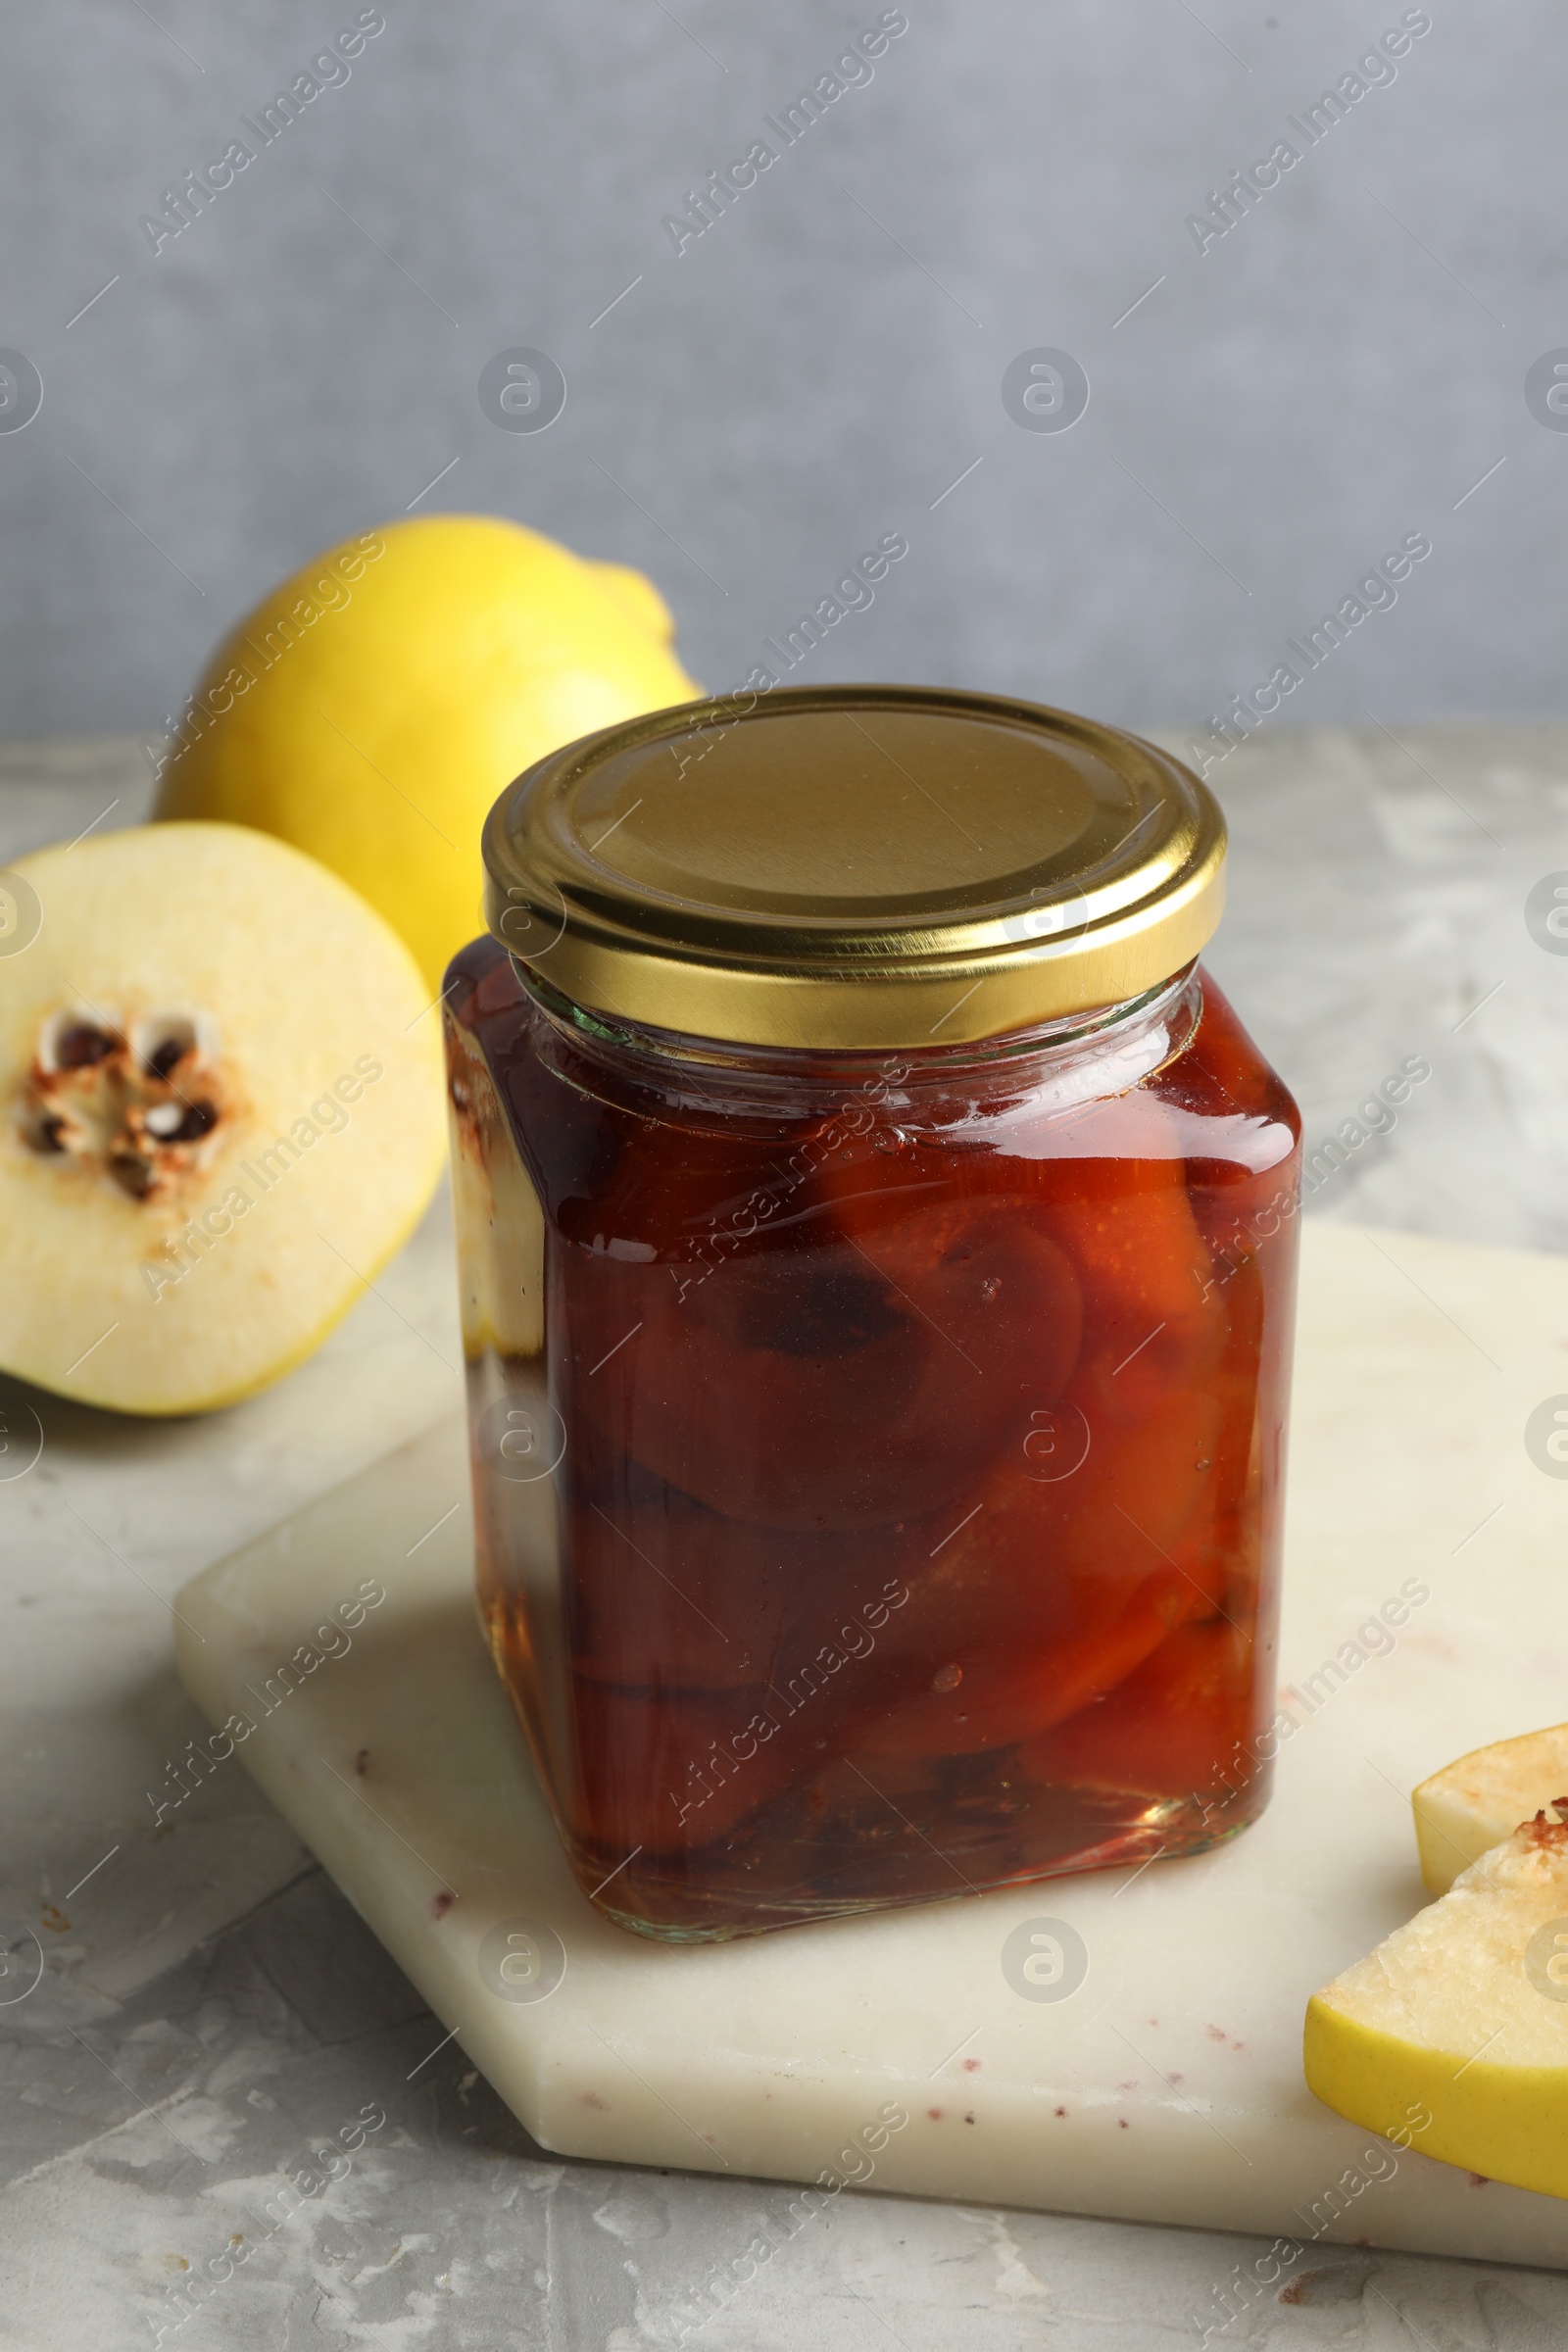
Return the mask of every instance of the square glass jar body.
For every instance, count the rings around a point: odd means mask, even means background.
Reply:
[[[1203,1848],[1245,1827],[1267,1801],[1299,1161],[1297,1108],[1210,980],[1192,967],[1138,1002],[956,1050],[865,1055],[711,1045],[613,1023],[544,992],[493,940],[478,940],[454,961],[445,1000],[482,1621],[583,1890],[623,1926],[665,1940],[702,1940]]]

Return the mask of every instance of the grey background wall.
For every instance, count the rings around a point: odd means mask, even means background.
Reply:
[[[1568,340],[1562,259],[1568,208],[1568,37],[1556,0],[1430,1],[1430,29],[1312,145],[1287,126],[1407,15],[1401,0],[907,0],[907,28],[793,146],[763,126],[882,13],[847,0],[470,0],[442,10],[384,0],[385,29],[267,147],[241,129],[358,10],[262,0],[55,0],[7,24],[6,243],[0,339],[39,372],[43,406],[22,429],[0,430],[5,733],[157,727],[226,622],[319,546],[407,511],[496,510],[655,574],[677,612],[688,665],[711,687],[729,684],[882,533],[904,532],[909,555],[810,655],[810,676],[894,676],[1015,690],[1136,723],[1198,719],[1254,682],[1405,533],[1426,533],[1433,553],[1285,702],[1279,720],[1561,711],[1567,432],[1526,371]],[[546,351],[566,376],[566,408],[545,432],[500,430],[477,397],[484,364],[519,345]],[[1008,363],[1043,346],[1072,354],[1092,391],[1069,430],[1024,429],[1001,397]],[[156,252],[141,222],[172,182],[242,135],[261,150],[227,189]],[[662,218],[760,137],[782,151],[752,187],[678,254]],[[1301,158],[1202,252],[1186,217],[1285,137]],[[9,424],[26,408],[29,377],[14,368]]]

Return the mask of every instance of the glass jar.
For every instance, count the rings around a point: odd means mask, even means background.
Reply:
[[[1299,1154],[1297,1109],[1195,957],[1219,917],[1224,823],[1200,781],[1151,745],[1056,712],[986,697],[847,686],[726,699],[617,726],[540,762],[501,800],[485,832],[490,936],[454,960],[445,995],[482,1621],[584,1892],[626,1928],[674,1941],[711,1938],[1204,1847],[1250,1822],[1266,1802]]]

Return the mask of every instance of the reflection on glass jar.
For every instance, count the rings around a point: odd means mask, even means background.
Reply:
[[[525,965],[487,938],[456,959],[446,1004],[483,1620],[583,1888],[627,1927],[688,1940],[1196,1849],[1247,1824],[1265,1802],[1298,1164],[1296,1109],[1194,956],[1215,920],[1224,830],[1197,780],[1146,745],[1023,706],[885,689],[835,689],[661,714],[546,760],[497,807],[485,848],[500,908],[531,884],[568,908],[556,950]],[[1019,921],[1046,890],[1075,907],[1070,927]]]

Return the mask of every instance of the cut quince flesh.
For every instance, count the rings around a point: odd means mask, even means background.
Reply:
[[[439,1177],[444,1146],[439,1033],[417,966],[392,929],[342,881],[297,850],[245,827],[166,822],[39,852],[17,863],[40,909],[35,933],[0,962],[0,1368],[68,1396],[136,1414],[210,1410],[266,1386],[318,1345],[414,1228]]]
[[[459,1247],[460,1304],[466,1361],[475,1363],[491,1348],[504,1357],[521,1358],[539,1354],[544,1345],[545,1234],[541,1205],[513,1141],[510,1123],[476,1041],[468,1030],[449,1016],[447,1049],[454,1211]]]
[[[1311,1998],[1305,2019],[1304,2063],[1307,2084],[1330,2108],[1361,2125],[1479,2176],[1568,2198],[1568,1818],[1551,1821],[1544,1810],[1461,1873],[1451,1889]],[[1555,1812],[1568,1817],[1567,1797],[1554,1800]]]
[[[1568,1788],[1568,1725],[1561,1725],[1475,1749],[1438,1772],[1413,1790],[1412,1803],[1423,1881],[1434,1892],[1446,1892],[1463,1869],[1509,1836],[1513,1825],[1553,1802],[1551,1790]]]

